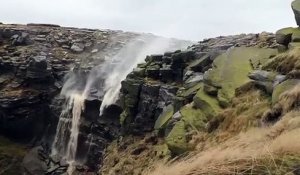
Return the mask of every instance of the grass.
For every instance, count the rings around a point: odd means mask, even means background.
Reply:
[[[269,101],[259,91],[253,90],[239,96],[233,99],[233,103],[231,107],[220,114],[220,124],[218,128],[214,133],[207,135],[205,139],[198,143],[198,150],[190,153],[188,156],[163,164],[159,162],[154,169],[150,169],[144,174],[151,175],[229,175],[233,174],[240,175],[274,175],[291,174],[299,173],[300,169],[300,113],[299,109],[300,93],[300,87],[296,86],[295,88],[281,95],[278,103],[281,107],[281,115],[276,123],[271,125],[261,125],[259,122],[263,116],[264,111],[268,109]]]
[[[290,51],[279,54],[270,61],[263,66],[262,69],[266,70],[270,70],[278,72],[282,74],[287,74],[292,71],[295,70],[299,70],[300,68],[300,48],[295,48],[291,50]]]
[[[149,172],[148,175],[205,175],[209,174],[212,175],[243,174],[247,175],[262,174],[268,175],[279,174],[288,174],[300,168],[300,140],[298,139],[300,136],[300,119],[298,118],[300,114],[298,111],[294,111],[285,116],[282,120],[272,127],[262,128],[253,128],[234,137],[220,144],[197,153],[194,153],[189,156],[175,162],[171,162],[168,164],[157,165],[155,170]],[[295,120],[299,121],[295,126]]]

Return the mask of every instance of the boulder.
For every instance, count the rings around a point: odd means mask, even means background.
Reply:
[[[273,82],[276,76],[276,73],[262,70],[256,70],[254,71],[250,73],[249,73],[248,77],[253,80],[260,81],[266,81]]]
[[[277,31],[276,34],[276,42],[279,44],[286,45],[286,46],[292,41],[292,37],[293,33],[299,30],[298,28],[288,27],[289,28],[284,28]]]
[[[208,119],[210,116],[203,114],[205,113],[201,110],[194,108],[192,104],[188,104],[186,105],[180,109],[180,114],[182,115],[182,119],[185,123],[187,131],[188,130],[194,130],[201,131],[205,130],[206,123],[208,122]]]
[[[166,143],[168,147],[169,150],[174,154],[181,154],[187,151],[188,151],[188,145],[186,136],[187,134],[185,129],[185,125],[184,121],[180,121],[176,123],[166,138]]]
[[[212,63],[212,61],[210,57],[211,56],[207,54],[207,55],[202,56],[201,58],[197,59],[190,64],[189,67],[192,70],[196,72],[202,72],[206,71],[208,66]]]
[[[25,172],[27,172],[31,175],[38,175],[45,174],[47,171],[47,164],[39,158],[39,153],[43,148],[39,146],[34,148],[25,156],[23,160],[22,165],[25,170]]]
[[[214,67],[206,72],[204,76],[204,82],[219,89],[218,94],[219,100],[226,101],[230,101],[235,95],[235,89],[242,85],[246,83],[250,80],[248,77],[249,72],[253,70],[251,62],[255,62],[256,63],[260,61],[263,62],[269,59],[271,55],[277,54],[277,50],[273,49],[265,49],[250,47],[252,48],[240,47],[236,47],[238,48],[233,48],[229,50],[225,53],[219,56],[213,61]]]
[[[300,1],[299,0],[295,0],[292,2],[292,6],[291,4],[294,13],[296,22],[299,27],[300,25]]]
[[[32,79],[44,79],[51,76],[52,72],[48,69],[48,65],[46,56],[35,56],[33,57],[32,57],[30,62],[29,63],[27,70],[26,77]]]
[[[75,53],[80,53],[84,51],[85,47],[85,45],[81,43],[74,43],[71,47],[70,49]]]
[[[167,123],[172,117],[174,113],[174,109],[173,105],[170,105],[164,108],[162,113],[160,114],[158,118],[155,122],[154,129],[159,130],[165,127]]]
[[[31,43],[31,41],[29,37],[29,34],[24,32],[20,33],[22,34],[17,34],[13,35],[11,39],[12,39],[12,45],[15,46],[27,45]]]
[[[200,109],[207,115],[213,115],[218,113],[221,109],[219,105],[219,103],[217,99],[205,93],[204,90],[203,84],[201,84],[201,86],[197,93],[194,97],[193,99],[195,107],[198,109]]]
[[[173,71],[170,66],[171,65],[165,65],[161,68],[160,68],[159,72],[160,76],[160,79],[164,82],[172,81],[174,79],[173,75]]]
[[[185,87],[191,87],[198,83],[203,81],[203,73],[193,72],[189,77],[189,78],[185,80],[184,88]]]
[[[159,79],[160,71],[160,66],[158,65],[154,65],[152,66],[148,66],[146,70],[146,76],[150,78],[157,79]]]
[[[179,97],[183,97],[186,102],[189,103],[193,100],[193,98],[196,94],[198,91],[203,85],[202,83],[197,83],[199,84],[194,84],[194,85],[189,87],[183,88],[179,90],[177,96]]]

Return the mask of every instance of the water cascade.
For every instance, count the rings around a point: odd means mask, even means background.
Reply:
[[[65,98],[65,105],[61,113],[57,127],[54,141],[52,147],[52,155],[59,155],[69,164],[68,173],[70,175],[74,172],[77,163],[85,164],[84,160],[78,160],[76,154],[78,143],[78,139],[81,117],[84,110],[84,103],[86,99],[92,95],[92,91],[97,91],[95,98],[102,102],[100,109],[100,117],[106,107],[114,103],[118,98],[119,91],[121,87],[121,83],[137,64],[142,62],[145,59],[146,55],[158,53],[162,53],[166,51],[177,49],[178,45],[172,45],[172,40],[163,38],[154,39],[150,37],[152,39],[146,38],[137,38],[127,44],[114,56],[106,60],[102,63],[89,71],[88,75],[82,76],[82,73],[72,70],[71,70],[61,91],[61,95]],[[91,138],[87,142],[91,143]],[[94,138],[91,134],[89,137]]]

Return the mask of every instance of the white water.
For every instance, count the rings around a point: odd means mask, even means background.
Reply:
[[[169,39],[165,38],[159,38],[149,41],[143,45],[139,44],[139,40],[136,40],[126,45],[113,59],[119,61],[120,63],[115,65],[110,71],[111,71],[108,76],[105,80],[104,89],[105,94],[100,108],[100,115],[102,115],[104,108],[116,102],[118,98],[121,86],[121,81],[123,81],[126,77],[134,68],[139,63],[143,63],[147,55],[154,54],[161,54],[167,51],[174,51],[175,49],[179,49],[186,48],[188,45],[183,45],[180,47],[172,45],[173,41]]]
[[[70,95],[66,100],[66,105],[61,114],[58,125],[56,133],[56,135],[52,148],[52,155],[59,154],[69,163],[69,166],[67,171],[69,175],[70,175],[74,172],[75,168],[76,158],[76,154],[78,142],[79,126],[80,122],[81,114],[84,109],[84,104],[85,96],[81,94],[79,94],[73,93],[75,94],[70,94]],[[72,115],[68,114],[71,109],[72,111]],[[68,143],[65,142],[68,140]]]
[[[67,162],[68,160],[69,166],[67,171],[70,175],[74,172],[75,168],[76,158],[76,154],[78,143],[79,126],[80,122],[81,113],[84,109],[84,102],[85,98],[83,95],[75,94],[71,96],[71,100],[73,101],[72,118],[72,124],[70,132],[71,132],[70,137],[67,148],[66,157]]]
[[[141,62],[145,59],[146,55],[165,52],[178,48],[171,45],[172,41],[168,39],[162,38],[155,39],[155,40],[147,38],[136,38],[136,39],[126,44],[117,55],[112,58],[107,60],[99,66],[94,67],[89,73],[88,77],[83,77],[78,73],[72,71],[67,77],[66,81],[61,91],[61,95],[66,98],[66,102],[59,119],[55,137],[52,147],[52,155],[61,155],[69,164],[67,172],[69,175],[73,174],[77,162],[76,158],[76,154],[78,143],[78,137],[81,114],[84,110],[84,101],[89,95],[92,88],[99,87],[99,79],[105,79],[104,85],[101,84],[101,88],[96,90],[105,92],[100,109],[100,116],[107,105],[114,104],[117,99],[118,99],[119,91],[121,87],[121,83],[137,64]],[[181,47],[187,47],[185,45]]]

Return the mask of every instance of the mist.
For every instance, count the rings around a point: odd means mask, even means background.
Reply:
[[[107,29],[118,29],[126,31],[149,32],[157,35],[197,41],[205,38],[243,33],[256,33],[264,31],[274,32],[278,29],[288,26],[295,26],[294,18],[291,12],[290,3],[293,0],[261,0],[257,1],[241,0],[228,0],[224,1],[218,0],[87,0],[83,1],[79,0],[12,0],[2,2],[0,8],[0,22],[11,23],[51,23],[68,26]]]

